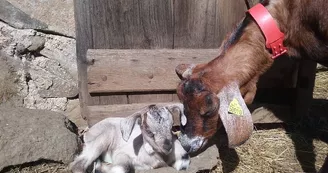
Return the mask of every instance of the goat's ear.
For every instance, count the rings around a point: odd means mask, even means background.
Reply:
[[[242,144],[249,138],[252,133],[253,129],[253,124],[251,114],[245,103],[238,86],[237,83],[231,83],[231,84],[223,88],[218,95],[220,101],[219,114],[226,131],[228,137],[229,147],[235,147]]]
[[[188,78],[192,73],[192,69],[196,66],[192,64],[179,64],[175,69],[176,73],[181,80]]]
[[[120,125],[120,129],[122,134],[123,139],[126,141],[128,141],[129,138],[134,127],[136,121],[140,118],[141,118],[141,113],[139,112],[137,112],[133,114],[121,121]]]
[[[183,112],[184,106],[183,108],[183,104],[179,103],[178,103],[171,105],[167,106],[168,110],[169,110],[173,117],[173,124],[176,125],[181,125],[181,122],[183,126],[184,125],[186,124],[186,118]],[[182,122],[185,121],[185,123]]]

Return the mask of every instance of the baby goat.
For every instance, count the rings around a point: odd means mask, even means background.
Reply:
[[[140,170],[147,170],[167,166],[171,166],[178,170],[188,169],[190,158],[177,139],[172,133],[173,119],[171,111],[177,110],[182,114],[182,104],[174,105],[173,106],[159,107],[155,105],[151,105],[138,112],[126,118],[108,118],[101,121],[90,128],[84,135],[85,145],[81,154],[70,165],[71,170],[75,173],[84,173],[89,166],[100,157],[106,162],[111,163],[110,165],[102,164],[98,161],[96,165],[100,172],[119,173],[134,172],[135,169]]]

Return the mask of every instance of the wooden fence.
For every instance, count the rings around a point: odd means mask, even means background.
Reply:
[[[246,7],[244,0],[75,0],[76,33],[79,79],[79,95],[82,115],[84,118],[88,117],[89,111],[86,106],[99,105],[128,104],[134,103],[178,101],[174,90],[149,92],[114,92],[99,91],[94,90],[92,81],[93,77],[88,76],[88,67],[93,61],[87,59],[87,51],[90,49],[217,49],[220,45],[222,41],[227,35],[245,15]],[[297,88],[297,85],[300,72],[299,63],[286,59],[276,63],[277,68],[274,68],[263,77],[260,82],[260,88],[277,88],[284,89]],[[307,93],[303,98],[309,99],[313,94],[309,95],[313,81],[308,79],[309,86],[305,88],[305,91],[293,90],[294,93]],[[251,6],[258,1],[254,0],[249,2]],[[174,71],[175,66],[167,70]],[[285,93],[290,93],[289,90],[284,90]],[[264,96],[261,100],[266,100]],[[107,80],[111,80],[104,76]],[[284,93],[280,91],[276,93]]]

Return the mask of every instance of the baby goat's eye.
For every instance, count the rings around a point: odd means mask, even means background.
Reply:
[[[150,130],[146,129],[146,132],[148,136],[153,138],[154,136],[154,132],[153,134]]]

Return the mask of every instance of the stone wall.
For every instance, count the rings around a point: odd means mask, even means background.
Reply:
[[[8,85],[0,85],[0,102],[9,102],[16,105],[34,109],[43,109],[55,111],[66,111],[73,108],[70,103],[78,105],[76,100],[78,92],[75,41],[75,30],[73,0],[45,0],[41,1],[35,0],[1,0],[0,5],[0,63],[7,68],[1,68],[0,73],[0,82]]]

